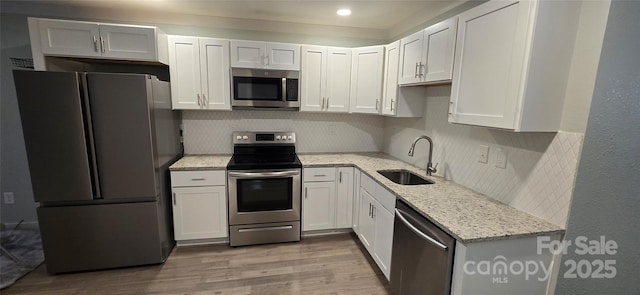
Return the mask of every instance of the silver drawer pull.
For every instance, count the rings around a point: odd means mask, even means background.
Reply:
[[[207,179],[205,178],[193,178],[190,180],[195,181],[203,181]]]
[[[289,225],[287,226],[283,226],[269,227],[257,228],[253,228],[239,229],[238,231],[239,233],[250,232],[264,231],[281,230],[289,230],[293,229],[293,226]]]
[[[327,175],[323,174],[315,174],[314,177],[324,177]]]

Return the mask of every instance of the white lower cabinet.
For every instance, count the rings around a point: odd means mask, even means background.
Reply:
[[[303,231],[318,230],[323,230],[335,228],[335,208],[336,198],[334,181],[328,182],[305,182],[304,186],[303,209]]]
[[[393,237],[394,213],[388,208],[390,204],[395,202],[395,197],[385,189],[367,176],[362,173],[359,199],[358,222],[358,237],[383,273],[388,280],[390,277],[390,271]],[[394,199],[389,200],[390,196]]]
[[[312,231],[342,229],[351,229],[353,222],[352,217],[353,212],[354,178],[354,167],[341,167],[339,168],[331,167],[329,168],[305,168],[303,174],[304,183],[303,188],[302,204],[303,208],[302,221],[302,231]]]
[[[225,179],[225,171],[171,171],[172,189],[172,201],[174,228],[174,236],[179,245],[211,243],[228,237],[227,208],[227,203]]]

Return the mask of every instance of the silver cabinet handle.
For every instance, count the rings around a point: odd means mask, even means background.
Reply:
[[[207,179],[205,178],[193,178],[190,180],[195,181],[203,181]]]
[[[370,202],[369,207],[369,214],[368,214],[370,218],[372,215],[372,205]]]
[[[406,219],[401,212],[401,211],[396,208],[395,210],[396,214],[403,223],[412,231],[424,240],[429,242],[433,244],[442,250],[446,251],[448,247],[422,232],[406,220]]]
[[[208,107],[208,103],[209,104],[207,99],[204,93],[203,95],[202,93],[203,107],[207,108],[205,107]]]
[[[97,37],[95,35],[93,36],[93,40],[94,48],[95,52],[99,52],[98,43]]]
[[[416,62],[416,64],[414,72],[415,74],[414,73],[414,78],[418,78],[419,76],[418,77],[418,72],[419,62]]]
[[[266,172],[228,172],[229,177],[238,177],[255,178],[274,177],[291,176],[298,175],[301,173],[297,170],[292,170],[294,171],[288,171]]]
[[[176,203],[176,193],[175,192],[171,195],[173,195],[173,204],[175,207]]]
[[[105,53],[106,51],[105,46],[105,42],[103,37],[100,37],[100,41],[102,50],[102,53]]]
[[[329,99],[331,98],[327,97],[326,100],[326,108],[328,111],[329,106],[330,108]]]
[[[395,100],[393,100],[392,98],[391,103],[391,107],[390,109],[393,113],[394,109]]]
[[[197,102],[198,106],[201,106],[201,101],[200,94],[197,94]]]
[[[342,183],[342,171],[340,171],[339,174],[339,183]]]
[[[289,225],[285,226],[267,227],[258,228],[254,228],[240,229],[238,231],[239,233],[248,232],[264,231],[281,230],[288,230],[293,229],[293,226]]]
[[[314,177],[324,177],[327,175],[323,174],[315,174]]]
[[[324,110],[325,106],[325,97],[322,97],[321,106],[321,110]]]
[[[375,213],[377,209],[377,207],[373,206],[372,213],[372,218],[375,219]]]
[[[304,192],[305,196],[305,199],[309,198],[308,197],[308,187],[305,187],[305,194]]]
[[[424,67],[426,66],[421,63],[423,62],[419,62],[418,71],[418,77],[422,77],[423,76],[422,71],[423,67]]]

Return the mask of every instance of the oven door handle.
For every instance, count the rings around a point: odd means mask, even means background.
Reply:
[[[228,172],[228,175],[231,177],[256,178],[271,177],[282,177],[299,175],[301,173],[300,172],[296,170],[297,171],[289,171],[267,172]]]

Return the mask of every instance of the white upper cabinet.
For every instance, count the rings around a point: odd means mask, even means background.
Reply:
[[[383,100],[381,108],[381,112],[383,115],[399,117],[423,117],[425,108],[425,89],[421,87],[406,87],[402,88],[398,87],[398,75],[399,55],[400,41],[397,41],[385,46],[384,78],[383,83]]]
[[[230,101],[229,54],[229,40],[178,36],[169,36],[169,65],[171,80],[172,104],[173,109],[196,109],[231,110]]]
[[[459,21],[455,63],[449,112],[449,122],[498,128],[516,131],[554,132],[559,130],[564,99],[577,23],[579,19],[580,7],[571,1],[490,1],[460,14]]]
[[[438,83],[447,82],[452,79],[452,73],[456,36],[457,17],[453,17],[415,33],[400,40],[400,50],[399,73],[398,81],[400,85]]]
[[[114,59],[148,61],[156,61],[167,64],[166,44],[166,36],[155,27],[143,26],[109,24],[88,22],[45,19],[38,19],[38,28],[40,36],[41,50],[44,55]]]
[[[98,23],[41,19],[38,21],[42,51],[46,55],[60,55],[75,56],[98,57],[102,56],[100,45],[100,35]]]
[[[351,93],[350,98],[351,112],[356,113],[360,113],[379,114],[381,109],[382,97],[383,64],[384,58],[384,46],[371,46],[352,49]]]
[[[231,66],[241,68],[260,68],[282,70],[300,70],[300,46],[294,44],[274,43],[255,41],[251,41],[231,40]]]
[[[347,48],[339,48],[316,46],[302,46],[301,71],[301,111],[312,111],[349,112],[350,83],[351,50]]]

